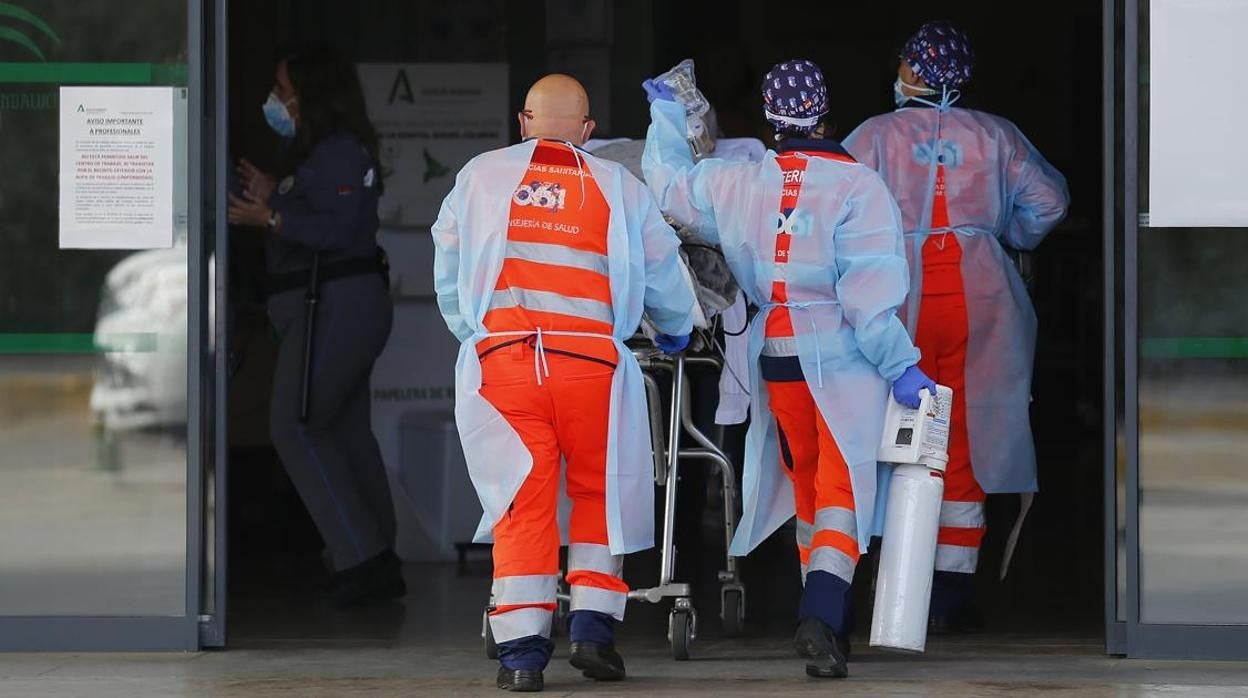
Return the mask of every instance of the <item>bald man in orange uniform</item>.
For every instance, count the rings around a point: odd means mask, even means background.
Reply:
[[[459,361],[461,369],[479,360],[481,386],[475,392],[473,371],[457,375],[457,418],[470,469],[494,537],[494,607],[488,619],[499,648],[498,688],[513,691],[542,691],[544,670],[554,649],[549,635],[558,582],[560,535],[556,514],[562,462],[567,494],[572,501],[568,559],[570,662],[591,679],[616,681],[625,677],[624,662],[614,647],[614,626],[622,619],[629,589],[622,577],[623,553],[653,545],[652,484],[637,472],[638,455],[634,408],[644,413],[644,389],[635,359],[621,342],[637,329],[642,305],[663,334],[686,337],[691,330],[694,295],[680,271],[679,242],[643,184],[617,164],[595,158],[580,148],[593,131],[587,95],[576,79],[551,74],[532,86],[519,119],[524,143],[478,156],[462,170],[433,230],[440,260],[435,269],[439,303],[449,326],[467,347]],[[650,536],[633,530],[646,517]],[[626,423],[628,432],[608,437]]]

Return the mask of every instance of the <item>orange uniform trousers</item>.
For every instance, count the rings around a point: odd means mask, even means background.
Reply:
[[[966,301],[960,268],[961,250],[956,234],[934,235],[925,242],[923,292],[915,341],[921,352],[920,369],[938,383],[950,387],[954,396],[951,415],[951,427],[948,450],[949,460],[945,477],[944,500],[942,504],[936,561],[937,571],[973,573],[977,567],[979,550],[985,533],[984,506],[986,495],[975,478],[971,460],[967,427],[966,379],[965,370],[969,332]]]
[[[849,468],[822,416],[805,380],[795,381],[767,381],[770,409],[778,425],[782,464],[794,486],[797,527],[797,543],[804,580],[810,571],[828,572],[848,583],[852,581],[859,554],[855,506]]]
[[[613,363],[597,357],[614,356],[614,348],[605,340],[575,340],[598,343],[591,355],[576,357],[560,353],[559,343],[547,337],[543,375],[540,385],[535,372],[533,337],[490,350],[482,360],[482,396],[492,404],[516,431],[532,456],[532,469],[506,513],[494,526],[494,609],[489,620],[496,640],[502,642],[535,635],[549,637],[551,620],[555,607],[559,566],[560,533],[557,518],[562,463],[566,463],[566,493],[572,501],[567,579],[571,595],[570,610],[594,610],[622,620],[628,589],[622,578],[622,558],[609,553],[605,498],[607,438]]]

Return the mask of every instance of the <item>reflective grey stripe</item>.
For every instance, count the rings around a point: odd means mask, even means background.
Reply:
[[[803,586],[805,585],[806,577],[808,573],[809,569],[808,564],[801,564],[801,568],[802,582]]]
[[[796,538],[798,546],[808,548],[812,542],[815,529],[814,524],[797,519],[796,522]]]
[[[812,551],[808,567],[808,571],[822,571],[830,573],[847,582],[852,582],[856,563],[854,559],[842,551],[828,546],[821,546]]]
[[[560,245],[531,242],[519,242],[509,241],[506,246],[506,257],[539,263],[569,267],[591,271],[609,276],[609,267],[608,258],[604,255],[574,249]]]
[[[562,314],[574,317],[599,321],[608,324],[613,324],[614,318],[610,305],[594,300],[568,297],[557,293],[512,287],[508,289],[495,291],[492,296],[490,310],[506,309],[519,306],[529,310]]]
[[[984,502],[969,502],[943,501],[941,506],[939,523],[941,527],[966,528],[985,528],[984,509]]]
[[[588,610],[608,614],[619,620],[623,620],[627,597],[626,593],[594,587],[579,585],[572,585],[570,592],[569,611]]]
[[[553,613],[547,609],[528,607],[488,616],[495,642],[503,642],[536,635],[549,638]]]
[[[977,548],[943,544],[938,544],[936,550],[935,569],[939,571],[969,573],[975,573],[977,565],[979,552]]]
[[[799,356],[796,337],[778,337],[765,339],[762,351],[762,356],[781,357]]]
[[[568,574],[578,570],[596,572],[616,577],[622,577],[623,563],[623,556],[612,555],[608,545],[581,543],[571,543],[569,547],[568,560]]]
[[[512,605],[554,603],[556,599],[558,575],[521,575],[497,578],[493,581],[492,593],[495,606],[508,606]]]
[[[844,507],[825,507],[816,512],[814,525],[816,531],[829,530],[840,532],[856,540],[857,536],[857,520],[855,511]]]

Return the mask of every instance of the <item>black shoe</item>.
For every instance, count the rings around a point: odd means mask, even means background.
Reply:
[[[930,635],[955,635],[973,633],[983,629],[984,621],[982,613],[972,605],[968,604],[948,613],[929,615],[928,631]]]
[[[401,571],[401,562],[393,552],[388,550],[371,558],[360,564],[337,573],[334,578],[331,594],[334,604],[340,608],[349,608],[391,602],[406,595],[407,589]]]
[[[625,666],[622,658],[615,649],[613,645],[604,645],[593,642],[571,642],[570,662],[572,666],[582,671],[585,677],[601,681],[618,681],[625,678]]]
[[[821,621],[814,617],[803,619],[799,625],[795,639],[795,644],[798,655],[808,660],[806,664],[806,674],[817,678],[846,678],[848,674],[847,660],[831,630]]]
[[[497,677],[497,687],[502,690],[514,692],[540,692],[544,690],[543,671],[535,669],[508,669],[504,667],[500,667]]]
[[[983,617],[975,606],[974,575],[969,573],[942,571],[937,570],[934,575],[933,579],[928,628],[931,635],[959,634],[981,629],[983,625]]]

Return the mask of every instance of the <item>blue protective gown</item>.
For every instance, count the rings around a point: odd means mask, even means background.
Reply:
[[[639,364],[624,342],[638,330],[643,309],[661,333],[680,336],[691,333],[695,298],[678,256],[679,240],[642,183],[620,165],[581,152],[584,163],[608,203],[611,212],[608,228],[608,263],[614,320],[613,335],[619,357],[612,385],[608,441],[606,494],[609,543],[612,554],[629,553],[653,546],[653,465],[646,394]],[[532,469],[532,456],[508,421],[481,394],[481,368],[476,345],[488,333],[483,324],[505,256],[512,195],[524,177],[538,141],[534,140],[478,155],[460,171],[432,229],[435,246],[435,285],[439,306],[448,327],[462,342],[456,369],[456,419],[470,475],[485,511],[476,540],[486,540]]]
[[[1070,201],[1065,180],[1009,120],[974,110],[926,106],[912,99],[904,108],[866,120],[843,143],[852,156],[880,173],[901,208],[911,272],[911,294],[901,315],[912,335],[916,331],[922,289],[922,249],[928,234],[954,232],[962,248],[961,273],[964,281],[969,330],[965,372],[968,433],[973,467],[978,484],[988,493],[1034,492],[1037,488],[1035,453],[1029,418],[1030,390],[1038,321],[1022,280],[1003,247],[1032,251],[1065,215]],[[930,225],[937,165],[944,164],[949,227],[935,230]]]
[[[871,529],[876,483],[876,457],[891,383],[920,358],[896,312],[905,299],[909,279],[902,243],[900,215],[881,178],[867,166],[813,157],[805,170],[801,199],[791,218],[793,237],[785,278],[802,369],[815,400],[851,471],[861,550],[866,551]],[[793,488],[780,463],[780,446],[758,367],[773,283],[778,278],[774,255],[782,186],[781,170],[772,151],[759,163],[730,162],[710,157],[695,163],[686,140],[683,107],[661,99],[653,104],[642,169],[664,212],[712,242],[720,244],[734,274],[750,301],[762,309],[752,323],[749,346],[753,419],[747,436],[743,491],[743,517],[731,547],[732,555],[745,555],[794,515]]]

